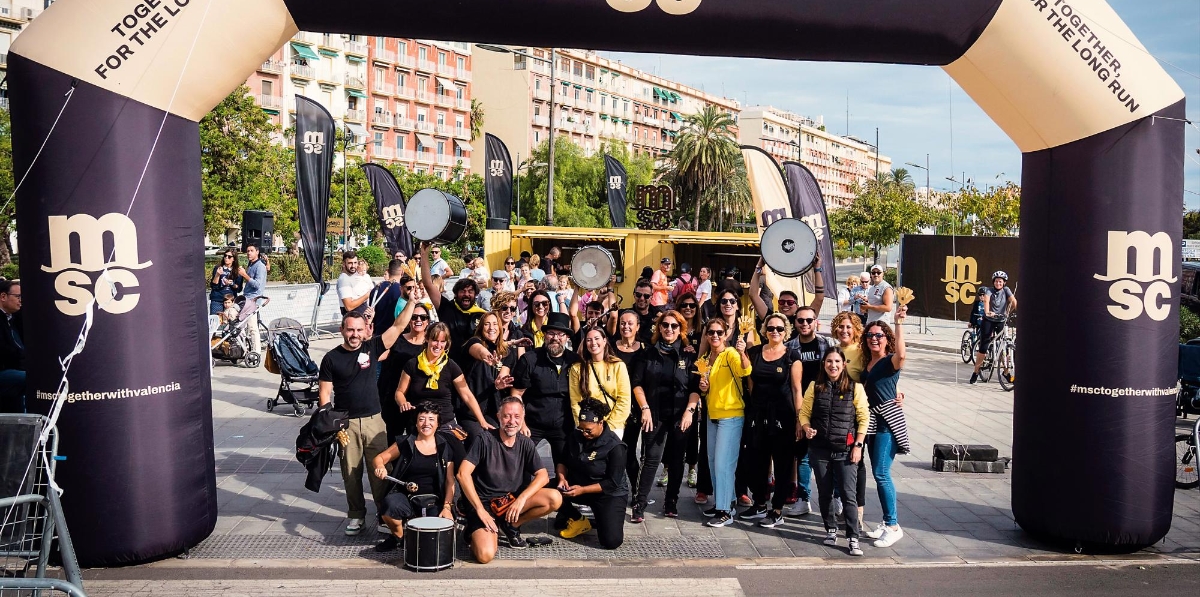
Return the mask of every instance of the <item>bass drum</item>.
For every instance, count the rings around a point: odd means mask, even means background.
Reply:
[[[579,249],[572,258],[571,278],[581,287],[588,290],[595,290],[606,286],[616,271],[615,259],[610,251],[600,246],[589,246]]]
[[[446,245],[456,242],[465,232],[467,221],[467,212],[463,203],[459,198],[435,189],[424,189],[419,191],[409,200],[405,209],[405,224],[413,237],[420,241],[427,241],[435,244]]]
[[[812,269],[817,256],[818,244],[815,234],[809,225],[801,220],[793,218],[785,218],[772,223],[763,233],[761,241],[761,251],[763,259],[773,272],[780,276],[793,278],[801,276]]]

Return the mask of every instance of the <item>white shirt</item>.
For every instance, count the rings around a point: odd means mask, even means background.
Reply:
[[[869,305],[878,306],[883,304],[883,296],[886,290],[892,288],[890,284],[886,281],[882,281],[878,284],[870,287],[867,292],[867,300]],[[871,323],[875,321],[882,321],[890,325],[892,322],[892,313],[869,310],[867,313],[867,324]],[[895,297],[893,297],[893,304],[895,301]]]
[[[343,272],[338,278],[336,286],[339,300],[351,299],[352,300],[357,299],[371,292],[374,286],[372,279],[367,275],[351,275]]]
[[[444,278],[454,277],[453,271],[444,259],[440,258],[433,260],[430,266],[430,275],[440,275]]]
[[[702,304],[711,298],[712,288],[712,280],[705,280],[699,284],[696,291],[697,302]]]

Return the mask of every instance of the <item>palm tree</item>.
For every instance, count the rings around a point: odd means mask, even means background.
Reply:
[[[699,230],[700,205],[702,200],[714,200],[713,190],[734,174],[737,162],[742,161],[734,129],[736,122],[732,115],[719,109],[713,105],[708,105],[699,112],[685,117],[685,127],[680,134],[676,145],[667,158],[674,181],[684,194],[692,196],[695,201],[693,222]]]
[[[471,99],[470,126],[471,136],[470,140],[474,141],[482,135],[485,119],[485,113],[482,103],[477,99]]]

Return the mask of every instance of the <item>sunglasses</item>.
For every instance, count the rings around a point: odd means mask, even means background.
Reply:
[[[660,328],[671,330],[676,330],[681,328],[680,324],[676,322],[664,322],[660,324]]]
[[[518,307],[514,305],[508,305],[510,306],[503,307],[500,309],[501,311],[512,312],[514,313],[518,311]]]
[[[738,301],[737,299],[722,299],[719,301],[721,305],[735,305],[739,302]]]
[[[874,271],[876,272],[871,272],[870,276],[882,275],[882,272]]]
[[[886,334],[877,332],[878,333],[867,333],[863,336],[869,339],[881,339],[886,338]]]
[[[547,301],[534,301],[532,304],[534,308],[544,308],[548,307],[550,303]]]
[[[691,310],[697,308],[697,304],[693,302],[689,302],[687,303],[683,303],[679,305],[680,310],[681,309],[687,309]]]
[[[493,278],[493,282],[498,282],[502,283],[506,280],[503,278]]]
[[[223,256],[226,259],[231,259],[235,257],[235,256],[231,254],[227,254]]]
[[[652,297],[652,293],[635,293],[635,297],[638,298],[644,299],[648,299]]]
[[[817,319],[813,318],[799,318],[799,317],[795,319],[796,324],[797,323],[808,324],[812,324]]]
[[[768,333],[783,333],[787,329],[782,326],[768,326],[765,328]]]
[[[504,262],[504,265],[515,265],[515,262],[513,261],[508,261]]]
[[[784,300],[780,299],[782,300],[778,300],[778,304],[782,307],[783,306],[792,306],[797,304],[797,301],[793,300]]]
[[[412,315],[410,320],[423,322],[427,321],[431,318],[427,315]]]
[[[412,291],[416,289],[416,285],[407,285],[403,287],[403,290],[408,291]]]
[[[719,329],[711,329],[705,332],[707,336],[714,337],[722,337],[726,334],[723,330]]]

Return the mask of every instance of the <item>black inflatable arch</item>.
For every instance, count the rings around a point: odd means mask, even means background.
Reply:
[[[210,534],[217,517],[211,395],[200,287],[191,283],[202,266],[198,120],[299,29],[511,44],[793,59],[941,65],[982,107],[1023,151],[1021,384],[1016,394],[1012,509],[1022,529],[1048,540],[1134,550],[1163,538],[1172,519],[1175,358],[1183,180],[1183,124],[1184,109],[1183,94],[1103,0],[468,0],[417,3],[388,0],[350,0],[337,4],[314,0],[59,0],[13,43],[8,67],[16,172],[27,175],[17,197],[26,319],[36,331],[27,340],[31,402],[46,409],[62,375],[58,360],[73,348],[93,294],[103,295],[85,349],[71,365],[69,401],[59,422],[66,461],[58,471],[81,562],[92,566],[134,563],[181,552]]]

